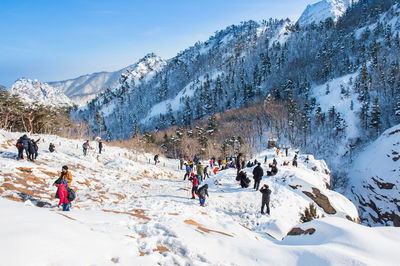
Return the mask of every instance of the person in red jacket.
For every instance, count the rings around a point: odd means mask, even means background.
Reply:
[[[58,207],[60,207],[62,203],[63,211],[70,211],[70,204],[68,198],[68,192],[66,188],[65,182],[61,182],[58,187],[58,191],[59,201]]]
[[[190,199],[195,199],[195,193],[197,194],[198,183],[198,179],[194,173],[191,173],[191,177],[189,178],[189,181],[193,182],[192,183],[192,198]]]

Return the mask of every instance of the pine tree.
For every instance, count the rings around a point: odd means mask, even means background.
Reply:
[[[210,117],[209,116],[208,121],[207,130],[209,133],[211,135],[218,131],[218,128],[217,119],[215,115],[214,115]]]
[[[382,122],[381,121],[381,115],[380,106],[378,100],[378,98],[376,97],[372,106],[371,116],[371,120],[370,125],[374,129],[377,136],[380,134]]]
[[[98,124],[99,132],[99,136],[101,139],[102,130],[101,132],[102,128],[102,123],[103,119],[99,112],[97,112],[96,117]]]
[[[395,115],[398,121],[400,121],[400,100],[398,100],[395,108]]]

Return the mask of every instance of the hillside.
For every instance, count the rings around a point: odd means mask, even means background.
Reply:
[[[354,159],[354,163],[352,168],[349,172],[350,180],[348,196],[353,198],[353,202],[358,202],[358,207],[362,221],[366,224],[370,225],[379,224],[391,226],[400,226],[400,208],[398,199],[400,186],[399,180],[400,176],[399,172],[400,170],[399,163],[400,155],[400,124],[387,130],[376,140],[364,148],[362,152]]]
[[[189,194],[189,181],[182,181],[183,171],[178,170],[178,161],[161,158],[160,165],[152,165],[152,155],[138,153],[115,147],[106,146],[101,156],[93,149],[85,158],[81,150],[82,140],[71,140],[49,135],[40,135],[38,160],[34,162],[16,161],[14,143],[20,134],[1,131],[0,163],[1,167],[0,184],[1,208],[9,213],[8,218],[1,221],[2,228],[10,228],[1,235],[0,245],[4,251],[2,261],[7,264],[18,265],[52,263],[60,265],[73,264],[108,264],[112,262],[127,265],[134,263],[145,264],[224,264],[241,264],[245,263],[275,265],[289,264],[308,265],[312,263],[347,263],[372,265],[378,263],[395,264],[398,258],[394,249],[396,241],[400,240],[397,228],[367,228],[349,220],[358,221],[358,215],[354,205],[343,196],[328,189],[330,172],[325,163],[309,156],[309,162],[305,162],[306,155],[299,154],[299,167],[281,166],[277,175],[270,178],[264,177],[262,183],[270,184],[271,190],[271,216],[263,216],[259,213],[261,194],[250,188],[242,190],[235,180],[235,170],[222,170],[205,181],[210,187],[206,207],[200,207],[197,200],[191,200]],[[56,206],[57,200],[53,198],[56,189],[52,185],[61,166],[67,164],[74,175],[72,184],[78,195],[69,213],[60,212]],[[317,208],[317,213],[324,218],[298,226],[300,213],[312,201]],[[285,237],[293,227],[314,228],[315,232],[311,235]],[[276,158],[279,165],[293,157],[293,151],[289,151],[289,158],[281,154]],[[274,150],[258,155],[260,161],[268,154],[268,162],[272,161]],[[46,152],[50,142],[56,143],[56,153]],[[59,256],[59,249],[68,250],[69,256]],[[35,239],[35,246],[28,245],[30,239]],[[17,250],[28,256],[15,256]],[[245,168],[250,177],[252,168]],[[19,223],[22,218],[30,223]]]

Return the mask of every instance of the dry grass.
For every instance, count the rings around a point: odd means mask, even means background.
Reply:
[[[225,232],[218,231],[206,228],[202,226],[198,223],[193,220],[188,219],[190,220],[185,220],[184,222],[191,225],[197,226],[197,229],[205,233],[208,233],[213,232],[221,234],[226,236],[233,237],[233,235],[225,233]]]

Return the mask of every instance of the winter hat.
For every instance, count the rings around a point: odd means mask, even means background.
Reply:
[[[68,170],[68,166],[64,165],[63,167],[62,165],[62,169]]]
[[[191,176],[194,176],[194,173],[192,171]]]

